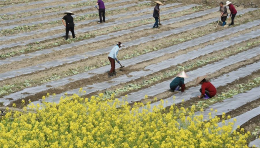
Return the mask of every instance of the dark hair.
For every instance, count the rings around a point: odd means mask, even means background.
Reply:
[[[224,5],[223,1],[222,3],[221,1],[220,4]]]
[[[204,78],[201,82],[201,83],[206,82],[208,81]]]
[[[117,42],[119,43],[116,45],[121,46],[121,42]]]
[[[71,13],[67,13],[67,15],[71,16]]]

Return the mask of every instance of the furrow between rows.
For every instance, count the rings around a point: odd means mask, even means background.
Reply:
[[[251,50],[238,54],[227,59],[210,65],[208,65],[202,68],[197,69],[194,71],[187,73],[192,77],[188,79],[187,78],[186,82],[190,82],[195,80],[196,77],[204,75],[206,73],[212,73],[231,64],[232,63],[234,63],[248,59],[251,59],[247,57],[253,57],[260,54],[260,47],[258,47]],[[258,62],[248,65],[245,67],[240,68],[237,70],[227,73],[226,74],[210,81],[213,83],[216,88],[222,86],[224,86],[242,77],[244,77],[251,74],[259,69],[259,65],[260,63],[258,60]],[[183,93],[179,93],[175,95],[176,99],[174,101],[172,96],[166,99],[164,99],[164,103],[162,104],[164,108],[171,106],[171,105],[181,103],[182,101],[186,101],[199,95],[200,94],[199,90],[201,86],[196,86],[198,87],[192,87],[187,90]],[[154,102],[156,103],[151,103],[151,108],[155,107],[156,105],[157,107],[162,103],[160,102]],[[206,71],[203,74],[202,71]]]
[[[153,58],[159,57],[169,53],[173,53],[179,50],[181,50],[201,44],[209,41],[214,40],[219,37],[225,36],[251,27],[256,26],[256,23],[259,24],[260,20],[259,20],[245,24],[232,28],[227,29],[219,32],[214,33],[198,38],[194,40],[173,46],[160,50],[143,55],[142,55],[138,57],[123,61],[122,62],[123,64],[124,62],[126,66],[132,65],[129,63],[137,63],[142,62],[146,60],[150,60]],[[21,91],[8,95],[4,97],[5,99],[10,98],[14,99],[15,100],[33,95],[35,94],[27,94],[28,92],[30,93],[34,92],[36,94],[40,92],[49,90],[50,88],[45,87],[48,86],[57,87],[62,86],[71,83],[74,81],[76,81],[89,78],[93,76],[93,74],[100,74],[104,73],[108,68],[109,70],[109,66],[103,66],[105,67],[98,68],[87,72],[72,76],[68,77],[55,81],[47,83],[43,85],[30,88],[27,88]]]
[[[133,72],[129,74],[131,77],[129,77],[125,75],[112,79],[109,81],[104,82],[86,86],[87,87],[83,87],[83,90],[87,90],[87,94],[88,94],[106,89],[110,88],[111,86],[115,86],[122,83],[126,83],[154,73],[165,69],[172,66],[177,65],[186,61],[194,59],[200,56],[202,56],[210,53],[216,51],[226,48],[233,45],[224,44],[226,43],[221,42],[210,46],[208,46],[199,50],[194,53],[193,51],[183,55],[178,56],[174,58],[174,61],[170,59],[165,61],[167,62],[163,64],[169,65],[167,67],[161,66],[147,66],[145,71],[139,71]],[[136,101],[137,100],[132,101],[132,99],[142,98],[145,94],[141,93],[140,95],[137,91],[137,93],[133,93],[133,95],[130,94],[127,100],[131,103]],[[245,36],[241,36],[227,41],[225,42],[229,42],[232,41],[234,45],[235,44],[242,42],[241,39],[243,39],[247,40],[248,38],[245,37],[247,34]],[[54,97],[52,97],[51,101],[59,101],[60,97],[65,95],[61,94],[59,94]],[[74,89],[67,92],[69,94],[73,94],[78,93],[78,89]],[[163,87],[158,87],[164,91],[168,89],[168,86],[167,88]],[[150,87],[152,88],[147,88],[150,90],[154,90],[154,87]],[[260,33],[260,29],[259,31],[255,34]],[[189,59],[185,58],[182,57],[189,57]],[[224,46],[219,46],[219,44],[221,44]],[[157,88],[155,92],[159,91],[158,90]],[[152,64],[155,65],[157,64]]]

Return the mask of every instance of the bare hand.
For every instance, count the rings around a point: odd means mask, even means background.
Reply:
[[[198,98],[201,98],[201,96],[198,96]]]

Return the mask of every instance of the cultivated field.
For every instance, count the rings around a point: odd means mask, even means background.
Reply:
[[[195,107],[194,113],[198,115],[203,114],[206,121],[212,109],[218,111],[210,118],[222,117],[222,113],[237,120],[232,130],[235,130],[239,126],[252,133],[247,140],[247,146],[260,146],[260,93],[260,12],[259,8],[237,7],[238,13],[235,20],[235,25],[231,27],[223,27],[217,24],[219,17],[218,7],[196,3],[191,4],[167,2],[161,7],[161,26],[157,29],[152,29],[154,21],[152,15],[154,2],[141,0],[104,0],[106,7],[106,22],[102,24],[97,24],[99,14],[94,6],[97,0],[8,0],[0,3],[0,28],[0,107],[3,111],[7,107],[19,110],[30,103],[37,104],[43,104],[43,102],[52,102],[59,103],[60,98],[77,94],[85,98],[90,98],[101,93],[103,98],[117,98],[121,101],[124,100],[132,107],[139,103],[145,104],[139,109],[147,109],[152,112],[152,108],[160,106],[163,112],[169,112],[171,105],[187,108]],[[198,99],[200,85],[196,86],[194,82],[196,77],[206,75],[217,88],[217,96],[208,100]],[[110,69],[110,64],[107,58],[110,51],[119,40],[125,45],[119,52],[118,58],[125,67],[121,70],[116,63],[117,76],[109,77],[107,73]],[[61,20],[66,10],[70,10],[75,13],[74,17],[76,38],[64,39],[65,29]],[[184,93],[169,91],[169,85],[173,78],[184,69],[189,77],[185,81],[187,89]]]

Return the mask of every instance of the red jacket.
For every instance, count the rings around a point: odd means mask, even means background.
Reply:
[[[229,4],[229,9],[231,12],[231,14],[236,14],[237,12],[237,11],[234,6],[233,4]]]
[[[209,82],[204,82],[201,87],[201,92],[204,97],[205,93],[205,90],[209,91],[210,97],[214,97],[216,95],[217,91],[215,87]]]

